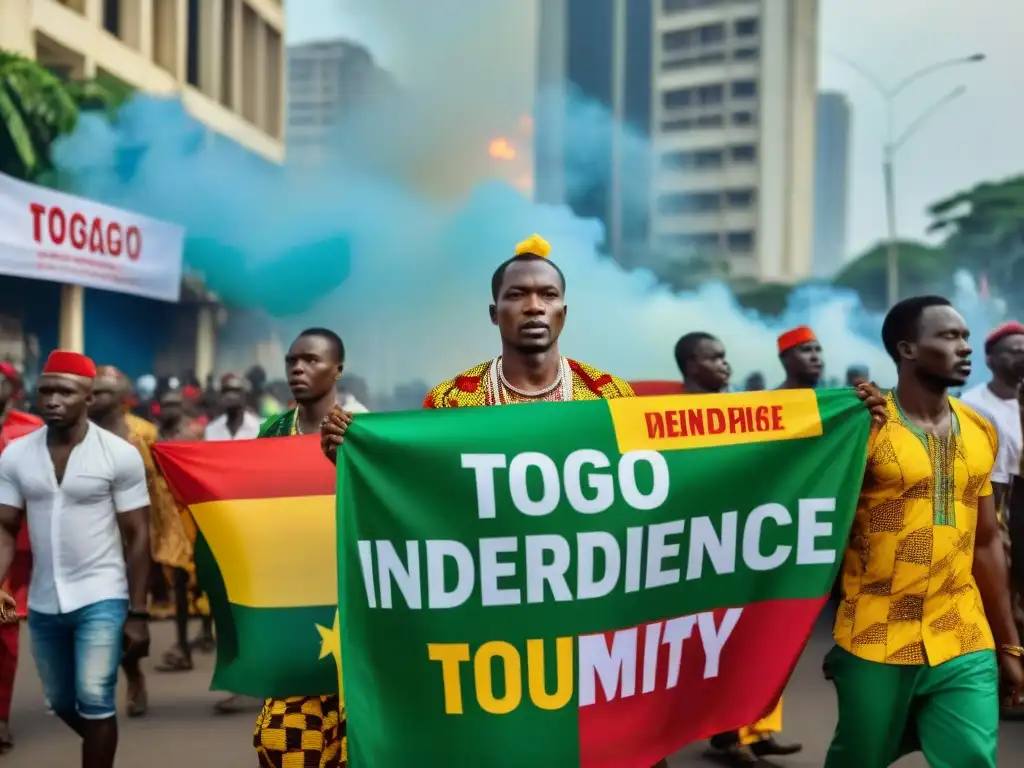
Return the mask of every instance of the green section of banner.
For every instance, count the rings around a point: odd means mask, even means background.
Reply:
[[[525,643],[531,639],[544,640],[546,693],[556,692],[555,638],[580,636],[708,610],[770,600],[822,598],[833,583],[851,523],[865,462],[870,417],[851,390],[818,392],[822,437],[620,455],[608,403],[597,402],[385,414],[354,420],[339,462],[339,570],[345,689],[351,766],[470,764],[508,767],[534,764],[541,748],[545,765],[578,765],[578,677],[574,650],[572,699],[561,709],[545,710],[532,703]],[[506,688],[501,663],[474,663],[476,650],[489,641],[504,641],[519,652],[522,680]],[[459,585],[458,560],[470,557],[474,582],[468,595],[448,596],[454,607],[434,608]],[[430,660],[429,644],[445,645],[434,655],[466,656],[443,690],[442,662]],[[586,582],[600,582],[617,550],[621,575],[604,592]],[[539,576],[567,558],[564,584]],[[461,714],[445,714],[452,709],[455,680],[461,690]],[[545,487],[558,493],[553,511],[545,513]],[[554,468],[553,485],[542,482],[544,465]],[[464,468],[464,464],[501,464],[494,470]],[[673,407],[689,407],[702,399],[690,396]],[[592,568],[582,564],[583,552],[594,552]],[[531,462],[521,483],[509,479]],[[519,704],[507,714],[494,714],[512,702]]]
[[[337,666],[332,656],[320,660],[322,638],[317,626],[330,630],[334,626],[336,606],[315,606],[295,608],[254,608],[230,603],[217,564],[204,537],[199,533],[195,548],[197,578],[209,600],[211,613],[216,618],[217,660],[210,688],[262,698],[267,696],[288,697],[297,693],[329,695],[337,691]],[[299,658],[304,663],[292,663]]]

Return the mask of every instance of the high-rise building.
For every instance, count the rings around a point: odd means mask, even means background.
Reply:
[[[346,40],[338,39],[288,46],[288,139],[289,159],[299,164],[315,163],[322,159],[340,122],[360,104],[394,87],[391,76],[376,64],[370,52],[363,46]]]
[[[274,161],[283,161],[284,71],[283,35],[285,26],[283,0],[1,0],[0,5],[0,48],[22,53],[69,78],[88,78],[103,74],[117,78],[139,90],[153,94],[179,95],[190,114],[213,130]]]
[[[538,47],[538,94],[534,144],[536,201],[568,204],[578,216],[601,220],[605,224],[607,249],[619,259],[629,264],[634,247],[647,241],[649,159],[647,152],[652,116],[652,31],[655,0],[544,0],[540,4]],[[612,123],[622,127],[611,131]]]
[[[840,269],[846,256],[851,119],[851,105],[844,94],[835,92],[823,92],[818,95],[814,193],[814,215],[813,260],[815,276],[826,278],[831,277]]]
[[[790,283],[812,275],[812,250],[818,7],[818,0],[658,0],[654,21],[653,180],[651,187],[651,243],[662,259],[711,261],[724,265],[728,278],[737,283],[756,281]]]

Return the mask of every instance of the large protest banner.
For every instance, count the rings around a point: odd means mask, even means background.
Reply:
[[[411,765],[565,768],[647,768],[690,741],[754,721],[771,709],[784,687],[834,581],[850,528],[865,465],[870,416],[851,390],[798,390],[370,415],[353,420],[338,465],[339,594],[350,763],[354,768]]]

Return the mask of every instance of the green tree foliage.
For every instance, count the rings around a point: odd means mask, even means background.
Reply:
[[[73,131],[77,121],[78,109],[64,82],[54,74],[34,61],[10,52],[0,51],[0,171],[22,179],[33,180],[42,173],[52,169],[50,147],[58,136]]]
[[[951,196],[932,205],[928,210],[934,219],[929,231],[945,235],[945,246],[957,267],[968,269],[976,276],[986,274],[991,284],[997,286],[1009,299],[1024,293],[1024,176],[1016,176],[997,182],[986,182]],[[1015,304],[1019,307],[1024,301],[1018,300]]]
[[[131,88],[113,76],[105,75],[86,81],[66,81],[36,61],[12,52],[0,50],[0,172],[25,180],[50,184],[56,177],[50,149],[57,138],[74,131],[81,110],[102,109],[112,117],[133,92]]]
[[[902,240],[898,242],[900,292],[904,295],[944,292],[952,279],[947,250],[916,241]],[[887,265],[888,250],[886,241],[882,241],[845,265],[833,280],[835,285],[852,289],[858,292],[865,307],[875,311],[887,310],[886,299]]]

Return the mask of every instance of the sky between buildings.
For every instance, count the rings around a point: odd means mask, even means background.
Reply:
[[[1024,47],[1020,46],[1020,30],[1024,29],[1024,1],[1006,0],[821,0],[820,89],[846,92],[853,106],[849,254],[855,255],[885,235],[881,166],[886,108],[876,91],[832,52],[853,60],[889,84],[934,61],[985,52],[987,61],[934,74],[899,96],[895,110],[897,133],[951,89],[965,84],[967,93],[941,110],[898,152],[896,166],[896,192],[899,233],[903,236],[923,237],[929,221],[925,211],[928,204],[979,181],[1003,178],[1024,171],[1024,101],[1018,97],[1024,71]],[[403,79],[415,79],[427,60],[433,75],[447,64],[455,71],[465,65],[459,50],[488,51],[500,60],[502,97],[513,114],[529,112],[536,64],[528,53],[533,47],[534,16],[522,12],[523,0],[474,0],[474,8],[486,8],[486,18],[464,21],[465,0],[294,0],[287,4],[289,43],[343,36],[366,44],[381,63]],[[437,58],[438,49],[452,54]],[[474,40],[464,40],[470,28]]]

